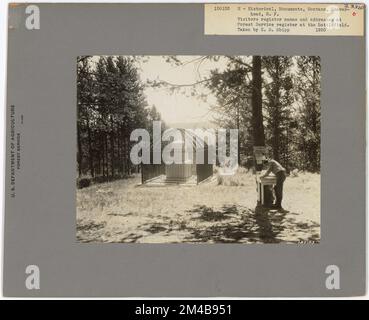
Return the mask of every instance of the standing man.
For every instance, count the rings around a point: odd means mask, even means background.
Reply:
[[[266,159],[266,160],[268,164],[268,168],[264,175],[261,176],[262,178],[267,176],[272,172],[276,177],[276,184],[274,187],[276,197],[276,201],[273,207],[280,210],[283,210],[282,206],[283,190],[283,185],[286,178],[286,170],[280,163],[273,159]]]

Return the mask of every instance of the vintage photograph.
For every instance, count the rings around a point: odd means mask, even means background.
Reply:
[[[109,56],[78,56],[77,63],[76,212],[76,241],[82,243],[264,243],[318,244],[320,240],[320,199],[321,81],[321,59],[317,56],[134,56],[113,55]]]

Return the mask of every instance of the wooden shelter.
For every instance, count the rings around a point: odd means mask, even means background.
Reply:
[[[193,184],[193,183],[197,184],[209,178],[213,175],[213,164],[208,163],[208,152],[210,148],[203,138],[188,130],[180,129],[176,129],[181,131],[182,136],[181,140],[172,141],[171,143],[174,149],[181,153],[182,159],[181,163],[166,164],[162,162],[161,164],[143,164],[141,172],[142,174],[142,184],[160,182],[160,184],[184,184],[188,183]],[[204,162],[200,164],[196,163],[196,152],[203,152],[204,156]],[[185,144],[186,136],[193,144],[189,146]]]

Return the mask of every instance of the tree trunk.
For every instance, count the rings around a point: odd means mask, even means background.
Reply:
[[[111,152],[111,174],[113,178],[115,174],[114,165],[115,167],[114,148],[114,123],[112,117],[111,118],[111,132],[110,136]]]
[[[105,162],[106,168],[106,175],[109,180],[109,165],[108,161],[109,159],[108,146],[108,142],[107,133],[105,133],[104,136],[105,152],[106,158]]]
[[[100,147],[102,151],[102,174],[104,178],[105,176],[105,151],[104,144],[104,140],[103,136],[104,137],[103,133],[101,133],[100,140]]]
[[[92,143],[91,132],[89,120],[88,115],[86,120],[87,124],[88,139],[89,157],[89,164],[91,176],[94,177],[93,157],[92,147]]]
[[[262,107],[262,89],[261,66],[261,56],[253,56],[252,63],[252,117],[253,139],[253,146],[265,146],[265,138],[263,122]]]
[[[237,104],[237,120],[236,118],[237,123],[238,137],[238,165],[241,165],[241,160],[240,158],[241,154],[240,133],[240,106],[241,105]]]
[[[121,164],[121,139],[120,128],[121,127],[117,126],[117,164],[118,174],[122,175]]]
[[[81,123],[80,121],[77,121],[77,153],[78,169],[78,173],[80,178],[82,174],[82,161],[83,157],[82,150],[81,133],[81,127],[80,129]]]
[[[273,78],[273,86],[272,93],[273,91],[272,106],[272,113],[273,117],[272,122],[273,126],[272,135],[273,133],[272,142],[273,156],[276,161],[280,161],[280,131],[281,121],[280,98],[280,89],[281,85],[279,57],[273,57],[273,61],[275,72]]]

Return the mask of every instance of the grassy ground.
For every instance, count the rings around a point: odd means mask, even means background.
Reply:
[[[273,212],[256,206],[256,186],[254,176],[242,169],[232,178],[219,177],[212,182],[195,186],[176,186],[148,187],[139,185],[140,177],[136,176],[132,178],[97,185],[77,190],[77,241],[82,242],[126,242],[149,243],[176,243],[180,242],[195,243],[275,243],[282,242],[291,243],[320,242],[320,174],[299,173],[297,177],[288,177],[285,183],[283,206],[290,212],[286,213]]]

